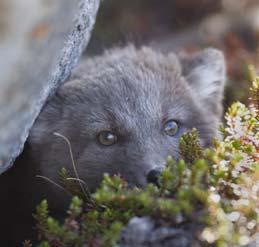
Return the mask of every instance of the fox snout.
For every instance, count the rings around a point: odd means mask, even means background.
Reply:
[[[157,185],[158,187],[159,183],[159,178],[161,174],[162,170],[161,168],[154,168],[156,169],[151,169],[153,170],[149,171],[146,177],[147,181],[147,183],[151,183]]]

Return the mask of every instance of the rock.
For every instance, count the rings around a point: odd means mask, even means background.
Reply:
[[[119,243],[119,247],[159,247],[197,247],[201,246],[196,238],[198,232],[201,226],[191,222],[182,224],[177,227],[158,226],[155,221],[148,217],[135,217],[130,220],[127,226],[123,229],[121,234]]]
[[[30,129],[47,98],[54,93],[56,88],[69,76],[70,72],[77,62],[82,52],[85,48],[89,40],[96,16],[99,5],[99,0],[54,0],[50,1],[46,0],[29,0],[25,1],[13,0],[2,0],[0,3],[0,55],[1,53],[0,65],[0,174],[9,168],[22,150]]]
[[[154,223],[150,217],[133,217],[129,222],[126,228],[124,228],[121,234],[121,247],[140,246],[145,246],[146,242],[154,228]]]

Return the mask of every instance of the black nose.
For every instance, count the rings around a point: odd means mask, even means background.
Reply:
[[[147,181],[148,183],[152,183],[156,185],[159,185],[159,177],[161,173],[161,170],[158,170],[154,169],[150,171],[147,175]]]

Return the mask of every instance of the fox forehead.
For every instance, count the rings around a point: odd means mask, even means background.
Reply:
[[[150,130],[156,128],[161,128],[161,124],[169,118],[184,122],[192,115],[191,113],[196,110],[191,96],[185,86],[185,82],[180,76],[176,78],[174,82],[164,79],[157,71],[146,75],[144,70],[140,71],[142,76],[137,78],[133,76],[134,72],[132,67],[131,73],[126,73],[129,71],[120,71],[120,74],[113,78],[112,82],[106,79],[110,76],[102,73],[102,81],[96,80],[88,82],[87,79],[76,80],[68,84],[64,90],[65,91],[69,90],[69,87],[76,88],[76,84],[84,84],[88,87],[79,86],[76,94],[81,96],[72,101],[68,102],[68,107],[64,106],[64,111],[73,111],[73,115],[82,122],[83,128],[88,124],[87,132],[91,127],[91,132],[97,132],[103,129],[115,129],[119,132],[125,133],[132,130],[136,129]],[[139,67],[134,70],[138,73]]]
[[[135,119],[140,122],[144,119],[149,120],[160,120],[169,117],[177,118],[184,121],[186,117],[185,111],[188,111],[193,102],[192,96],[189,88],[185,80],[181,75],[181,69],[177,58],[171,55],[167,56],[157,55],[153,51],[145,49],[141,51],[129,53],[127,48],[125,55],[120,50],[120,56],[115,56],[110,59],[108,65],[104,58],[95,63],[99,73],[91,74],[94,65],[91,60],[84,63],[75,71],[70,80],[65,86],[61,88],[58,94],[66,100],[67,99],[68,105],[76,105],[78,113],[88,115],[88,119],[85,121],[96,123],[109,123],[113,124],[117,122],[126,124],[131,119]],[[68,110],[74,108],[65,106]],[[105,62],[105,68],[101,68]],[[112,58],[115,61],[111,62]]]

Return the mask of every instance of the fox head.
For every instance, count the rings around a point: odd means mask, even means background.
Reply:
[[[74,160],[80,179],[84,180],[90,189],[95,189],[103,177],[103,173],[120,174],[130,185],[145,186],[147,182],[155,182],[159,173],[165,166],[165,159],[170,155],[176,159],[179,159],[179,140],[182,134],[194,128],[198,129],[200,141],[203,146],[208,146],[216,134],[219,121],[221,117],[223,92],[225,80],[225,65],[224,58],[221,52],[215,49],[207,49],[190,56],[178,57],[173,53],[166,55],[156,52],[149,48],[136,49],[132,46],[121,49],[113,49],[98,57],[91,58],[80,64],[69,79],[47,103],[35,123],[28,140],[30,154],[39,165],[41,174],[56,181],[58,172],[63,167],[73,172],[71,157],[67,143],[61,138],[52,134],[56,132],[66,137],[70,143]]]

